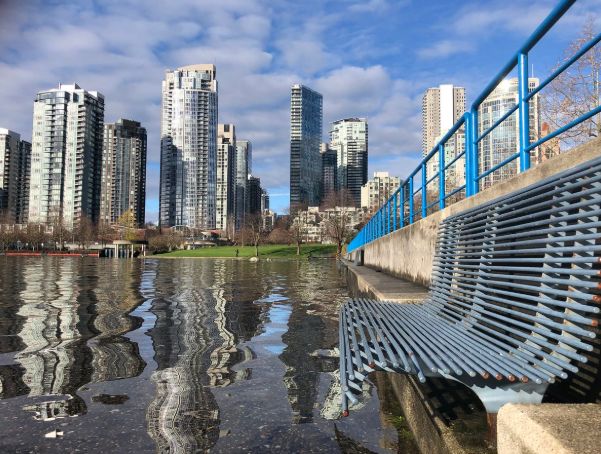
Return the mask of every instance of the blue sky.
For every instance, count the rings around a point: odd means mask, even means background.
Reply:
[[[425,88],[447,82],[466,87],[469,103],[557,2],[544,0],[464,1],[370,0],[306,1],[254,0],[124,0],[34,1],[0,0],[0,126],[20,132],[24,138],[31,139],[33,98],[38,91],[74,81],[87,90],[98,90],[106,96],[105,121],[110,122],[122,117],[141,121],[148,131],[147,220],[156,220],[158,208],[160,109],[161,83],[165,69],[196,63],[216,63],[219,86],[219,122],[236,124],[238,137],[253,141],[253,173],[260,177],[271,194],[272,206],[280,213],[288,206],[289,190],[289,93],[292,83],[303,83],[321,92],[324,97],[324,141],[331,121],[350,116],[367,116],[369,123],[369,172],[387,170],[402,177],[411,171],[419,161],[421,133],[421,97]],[[580,0],[530,57],[536,76],[544,77],[559,58],[568,42],[577,35],[585,19],[601,10],[601,0]]]

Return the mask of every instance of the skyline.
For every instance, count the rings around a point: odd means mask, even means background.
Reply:
[[[421,96],[427,87],[450,82],[467,88],[468,104],[555,3],[551,1],[523,2],[486,2],[486,15],[472,7],[485,2],[468,2],[457,8],[442,1],[424,5],[409,1],[392,4],[386,1],[309,3],[245,1],[231,0],[217,5],[207,1],[179,2],[176,8],[156,2],[55,2],[51,5],[7,1],[0,6],[0,39],[6,50],[0,58],[0,76],[4,82],[0,90],[0,126],[19,132],[24,140],[31,140],[33,101],[37,92],[73,82],[106,95],[105,122],[113,122],[122,117],[140,121],[148,130],[148,175],[147,220],[156,220],[158,209],[158,185],[160,142],[160,85],[165,69],[199,63],[216,63],[220,76],[220,123],[235,123],[239,135],[254,142],[254,170],[270,192],[272,207],[281,213],[288,204],[289,92],[291,84],[304,83],[324,95],[324,142],[330,122],[350,116],[365,116],[370,123],[370,152],[369,173],[385,168],[402,178],[420,159],[421,122],[420,117]],[[600,4],[597,0],[580,2],[559,22],[556,32],[540,43],[540,56],[531,59],[537,75],[545,75],[561,56],[569,40],[577,35],[587,13]],[[43,19],[51,15],[56,18],[51,24]],[[465,33],[468,28],[478,39]],[[124,19],[136,16],[135,22]]]

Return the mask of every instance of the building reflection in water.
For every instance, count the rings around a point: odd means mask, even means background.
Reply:
[[[292,422],[296,424],[308,423],[313,421],[313,412],[317,402],[319,380],[322,372],[331,372],[336,369],[332,360],[313,353],[337,344],[337,339],[326,339],[326,333],[331,330],[326,329],[326,321],[332,316],[337,317],[336,310],[324,313],[324,308],[337,307],[334,301],[326,301],[329,294],[326,288],[319,285],[326,285],[319,274],[319,268],[313,267],[307,262],[300,262],[296,263],[296,272],[289,276],[289,281],[286,285],[295,304],[291,304],[291,313],[288,320],[288,331],[281,337],[286,346],[280,357],[286,368],[284,383],[288,392],[288,398],[292,411]],[[329,323],[335,323],[335,317]]]
[[[19,290],[19,307],[15,318],[21,322],[17,333],[23,345],[13,358],[22,372],[20,378],[27,391],[23,393],[31,397],[47,395],[62,396],[55,400],[29,405],[25,409],[33,412],[35,418],[45,420],[85,413],[86,404],[77,394],[78,389],[88,383],[134,377],[140,374],[145,365],[137,350],[137,346],[123,336],[140,325],[140,320],[128,314],[142,302],[138,290],[139,286],[140,264],[131,262],[116,263],[94,260],[45,258],[21,261],[10,273],[23,283]]]
[[[155,295],[150,309],[156,317],[155,327],[149,332],[153,342],[158,370],[151,376],[156,385],[156,395],[147,412],[148,431],[156,443],[158,452],[195,452],[209,450],[219,439],[220,412],[215,398],[210,388],[227,386],[235,381],[248,378],[251,372],[245,369],[234,372],[233,367],[254,355],[249,348],[237,348],[246,332],[254,333],[258,327],[260,309],[251,306],[251,314],[244,310],[244,305],[232,302],[234,292],[231,282],[236,282],[235,265],[230,262],[211,261],[212,267],[197,261],[171,261],[167,263],[159,262],[155,279]]]

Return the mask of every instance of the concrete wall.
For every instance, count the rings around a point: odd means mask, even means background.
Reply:
[[[592,404],[584,405],[553,404],[537,405],[506,404],[498,413],[498,454],[591,454],[601,452],[601,405]]]
[[[477,206],[526,187],[543,179],[597,157],[601,156],[601,138],[589,142],[566,153],[555,157],[495,186],[454,204],[406,227],[389,234],[365,246],[363,261],[365,265],[387,273],[425,286],[429,286],[438,227],[441,221],[447,217]],[[354,260],[356,254],[352,253],[348,258]]]

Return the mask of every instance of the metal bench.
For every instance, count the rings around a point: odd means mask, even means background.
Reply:
[[[352,298],[341,307],[339,324],[340,348],[340,370],[343,415],[348,415],[348,402],[355,403],[363,381],[370,371],[381,370],[414,375],[423,383],[428,377],[441,377],[459,381],[474,391],[490,415],[495,413],[507,402],[540,403],[548,385],[558,378],[565,379],[587,360],[585,354],[592,351],[601,303],[601,157],[478,207],[447,218],[439,227],[430,291],[427,300],[418,304],[402,304]]]

